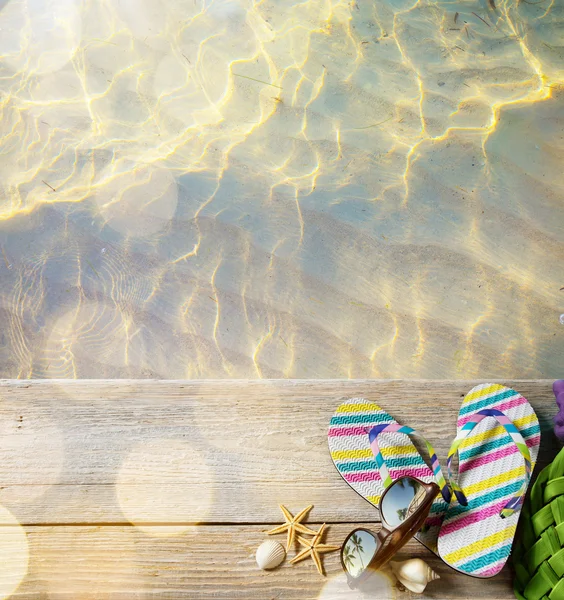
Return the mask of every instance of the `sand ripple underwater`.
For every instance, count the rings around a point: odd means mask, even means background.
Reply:
[[[564,3],[559,0],[373,1],[291,0],[0,0],[0,377],[318,378],[376,377],[380,378],[560,377],[564,342],[564,150]]]

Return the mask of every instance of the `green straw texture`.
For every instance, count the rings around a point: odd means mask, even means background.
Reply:
[[[541,472],[535,482],[525,503],[520,520],[517,542],[514,546],[512,557],[515,570],[514,593],[519,600],[564,600],[564,448],[559,453],[552,463]]]

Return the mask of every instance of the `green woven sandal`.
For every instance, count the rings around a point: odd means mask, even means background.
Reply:
[[[541,472],[533,486],[523,508],[518,534],[518,541],[514,546],[512,558],[515,570],[514,593],[519,600],[564,600],[564,448],[559,453],[550,465]]]

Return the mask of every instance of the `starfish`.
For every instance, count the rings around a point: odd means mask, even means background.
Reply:
[[[324,575],[323,568],[319,554],[340,550],[340,546],[329,545],[320,543],[326,524],[323,524],[320,529],[311,540],[307,540],[298,535],[297,538],[299,544],[306,547],[290,561],[292,565],[310,556],[313,559],[320,574]]]
[[[297,532],[309,535],[316,535],[316,532],[301,524],[301,521],[311,509],[313,505],[307,507],[298,513],[295,517],[282,505],[279,506],[285,516],[286,522],[283,524],[267,532],[268,535],[273,535],[287,531],[287,546],[286,550],[289,551],[295,538]]]

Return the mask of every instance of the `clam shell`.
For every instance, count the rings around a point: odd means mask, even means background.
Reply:
[[[258,548],[256,552],[256,562],[260,569],[267,570],[272,569],[278,566],[284,561],[286,554],[284,547],[279,543],[273,540],[265,540]]]

